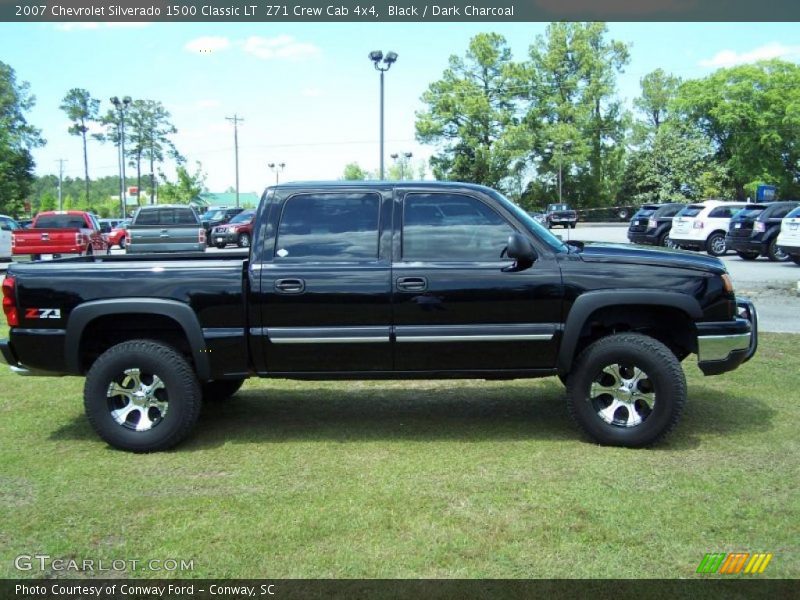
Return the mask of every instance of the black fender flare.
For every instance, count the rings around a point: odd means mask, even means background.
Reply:
[[[192,360],[196,369],[199,381],[210,380],[210,368],[205,341],[201,327],[196,315],[188,305],[174,300],[151,298],[141,298],[137,299],[111,299],[86,302],[76,307],[71,313],[67,324],[65,340],[65,353],[67,369],[72,373],[80,373],[80,342],[86,327],[96,318],[118,314],[137,314],[160,315],[174,320],[184,332],[192,352]]]
[[[675,292],[666,292],[658,290],[600,290],[582,294],[575,301],[570,310],[565,323],[557,363],[558,374],[564,375],[569,372],[582,329],[588,319],[596,310],[610,306],[633,305],[657,306],[674,308],[686,313],[692,320],[699,320],[703,315],[703,311],[697,299],[686,294]]]

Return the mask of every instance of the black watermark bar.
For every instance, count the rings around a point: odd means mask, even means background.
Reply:
[[[353,600],[408,599],[467,599],[584,598],[618,600],[630,599],[643,600],[652,598],[689,599],[703,598],[792,600],[800,597],[800,587],[796,580],[742,579],[714,579],[684,580],[353,580],[170,580],[112,579],[0,580],[0,597],[5,599],[38,600],[146,600],[166,598],[173,600],[235,600],[251,598],[290,600],[343,599]]]
[[[560,20],[650,21],[800,21],[800,3],[796,0],[642,0],[392,0],[291,0],[284,3],[280,0],[89,0],[0,0],[0,21],[35,22],[47,21],[66,22],[134,22],[147,21],[170,22],[505,22],[540,22]]]

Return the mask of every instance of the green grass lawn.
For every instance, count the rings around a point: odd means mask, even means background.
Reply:
[[[499,382],[466,381],[305,383],[251,380],[233,400],[206,406],[194,436],[172,452],[141,456],[113,450],[95,436],[82,413],[82,379],[21,378],[0,366],[0,577],[19,577],[12,560],[16,555],[42,553],[69,559],[194,559],[194,570],[179,575],[196,577],[371,578],[702,577],[694,572],[706,552],[775,552],[764,577],[800,577],[800,451],[800,336],[763,334],[757,357],[735,372],[708,379],[687,359],[690,400],[679,427],[658,447],[647,450],[604,448],[585,441],[569,420],[558,380]],[[128,575],[149,577],[169,574],[141,571]]]

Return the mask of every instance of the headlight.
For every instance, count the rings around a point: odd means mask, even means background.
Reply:
[[[766,227],[764,222],[758,222],[757,220],[754,224],[754,232],[761,233],[765,231]]]
[[[657,227],[657,221],[654,219],[649,219],[647,224],[648,228],[649,228],[653,229]]]

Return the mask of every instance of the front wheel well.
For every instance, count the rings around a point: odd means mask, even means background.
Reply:
[[[185,332],[178,322],[167,316],[155,314],[115,314],[97,317],[87,324],[81,335],[79,346],[79,365],[81,373],[87,373],[98,357],[113,346],[130,340],[145,339],[161,342],[171,347],[186,357],[187,361],[195,367],[192,357],[192,350]]]
[[[641,305],[616,305],[596,309],[583,323],[572,358],[579,356],[586,347],[601,338],[618,333],[631,332],[643,334],[662,342],[681,361],[689,354],[697,351],[697,333],[695,325],[690,316],[681,309],[665,306]]]

